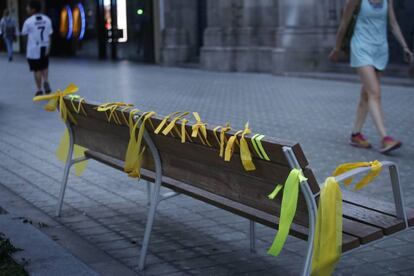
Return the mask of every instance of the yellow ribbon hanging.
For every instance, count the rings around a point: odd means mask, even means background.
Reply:
[[[201,121],[201,118],[198,112],[193,112],[193,115],[196,120],[196,122],[192,127],[192,132],[191,137],[195,138],[199,137],[199,138],[203,145],[207,145],[210,147],[212,146],[208,140],[206,124]],[[200,134],[201,132],[201,136]]]
[[[256,169],[256,168],[252,160],[252,158],[248,144],[244,136],[251,133],[251,130],[249,129],[249,125],[248,121],[245,125],[245,129],[241,135],[240,142],[240,155],[243,166],[246,171],[252,171]]]
[[[299,189],[300,182],[308,180],[303,176],[302,171],[298,169],[292,169],[284,185],[277,185],[273,192],[269,195],[269,199],[274,199],[277,195],[283,188],[283,195],[282,199],[280,217],[278,231],[268,252],[271,256],[278,256],[282,249],[289,233],[291,224],[296,212]]]
[[[74,124],[76,124],[76,120],[68,109],[63,98],[68,95],[71,99],[71,103],[75,112],[79,113],[82,111],[86,117],[86,112],[82,104],[84,101],[84,99],[77,95],[71,95],[78,91],[78,87],[73,84],[69,84],[63,91],[59,90],[51,94],[47,95],[37,96],[32,99],[36,102],[46,100],[49,102],[45,105],[45,111],[55,111],[59,105],[60,116],[65,123],[68,120]],[[69,150],[69,133],[67,128],[65,128],[64,134],[63,134],[58,147],[55,154],[60,161],[66,163]],[[85,148],[75,144],[74,143],[73,156],[75,159],[80,158],[84,156]],[[75,164],[75,175],[80,176],[86,168],[87,164],[87,160],[79,163]],[[73,102],[74,99],[79,99],[78,107],[75,106]]]
[[[334,177],[328,177],[325,181],[321,188],[314,239],[311,276],[329,276],[333,274],[336,265],[342,253],[342,194],[338,183]]]
[[[184,118],[181,121],[181,143],[185,143],[187,138],[191,143],[192,141],[192,140],[190,136],[186,130],[186,125],[188,122],[188,120]]]
[[[139,178],[140,176],[140,171],[142,163],[142,159],[145,148],[146,147],[142,147],[142,143],[145,126],[146,121],[157,113],[150,111],[152,112],[147,112],[141,115],[141,116],[133,126],[130,130],[130,139],[126,153],[124,170],[130,177]],[[133,119],[134,114],[130,114],[130,123]],[[139,126],[138,135],[137,130]]]
[[[121,125],[122,123],[118,115],[117,114],[116,110],[121,107],[128,108],[130,108],[134,105],[121,102],[113,102],[109,103],[101,104],[101,105],[97,107],[97,111],[101,112],[105,112],[108,122],[112,122],[110,121],[113,120],[115,124]],[[124,120],[126,119],[124,116]],[[109,116],[108,114],[109,111]],[[122,114],[123,116],[123,111]]]
[[[224,157],[225,145],[226,141],[227,143],[227,137],[226,139],[225,133],[231,130],[230,124],[228,123],[227,122],[226,127],[218,126],[215,128],[213,130],[214,138],[215,136],[217,142],[220,147],[220,151],[219,155],[222,159]],[[220,134],[220,139],[217,134],[218,129],[221,129]]]
[[[314,240],[312,267],[312,276],[327,276],[332,275],[336,265],[340,258],[342,251],[342,195],[339,184],[334,177],[328,177],[321,189]],[[361,189],[370,183],[378,176],[382,169],[382,164],[376,160],[372,162],[367,162],[349,163],[343,164],[337,167],[333,174],[335,176],[357,168],[370,166],[371,170],[367,175],[363,177],[361,181],[356,184],[354,189],[357,190]],[[349,185],[353,182],[351,178],[344,181],[344,185]]]
[[[63,134],[58,147],[55,153],[56,157],[61,161],[66,164],[68,154],[69,144],[69,133],[67,128],[65,128],[64,134]],[[76,144],[74,144],[73,154],[73,158],[75,159],[79,158],[84,157],[84,154],[87,149],[83,147]],[[82,175],[86,168],[88,163],[86,159],[85,161],[77,163],[74,165],[75,171],[75,175],[80,176]]]
[[[337,176],[351,170],[362,167],[371,167],[371,171],[358,182],[355,186],[354,191],[359,190],[366,186],[366,185],[372,181],[379,175],[382,170],[382,165],[378,160],[374,160],[376,161],[368,162],[346,163],[341,165],[336,168],[332,175]],[[354,179],[350,178],[346,180],[345,179],[344,184],[347,185],[347,186],[351,184],[353,180]]]
[[[239,131],[237,131],[234,135],[230,137],[228,141],[225,149],[224,160],[225,161],[229,162],[230,161],[234,151],[234,145],[237,144],[238,144],[237,137],[237,136],[244,131],[241,130]]]
[[[256,134],[251,139],[252,144],[256,152],[259,157],[260,158],[267,161],[271,161],[262,144],[261,141],[265,136],[264,135]]]
[[[68,118],[72,123],[76,124],[76,120],[68,110],[63,99],[66,96],[77,92],[78,91],[78,87],[77,86],[73,84],[69,84],[63,91],[59,90],[51,94],[47,95],[35,96],[33,99],[34,102],[47,100],[48,102],[45,106],[45,110],[48,111],[55,111],[59,104],[59,107],[60,115],[63,121],[66,122]]]

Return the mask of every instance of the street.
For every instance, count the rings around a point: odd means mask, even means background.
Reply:
[[[112,62],[106,61],[52,58],[50,69],[51,89],[64,89],[70,82],[80,87],[79,94],[87,100],[101,103],[116,101],[131,103],[141,110],[166,115],[174,111],[198,111],[205,122],[212,125],[222,125],[229,121],[234,129],[242,129],[247,120],[253,132],[300,143],[320,184],[341,163],[377,160],[390,160],[398,163],[407,207],[414,208],[414,87],[383,86],[382,95],[386,125],[390,135],[402,141],[403,147],[387,156],[379,154],[380,138],[369,117],[363,133],[373,144],[374,148],[369,150],[353,148],[348,143],[361,87],[356,83],[284,77],[265,74],[217,72],[136,64],[129,61]],[[9,64],[2,53],[0,61],[0,186],[33,205],[58,223],[54,226],[68,229],[124,265],[137,272],[139,248],[146,220],[146,195],[144,183],[134,181],[125,174],[91,161],[87,170],[80,178],[71,174],[61,218],[54,217],[63,167],[54,154],[65,126],[57,114],[43,111],[43,103],[33,103],[32,98],[35,92],[33,77],[22,55]],[[306,242],[290,236],[280,256],[275,258],[266,254],[275,234],[274,230],[259,226],[257,232],[257,254],[249,253],[248,220],[184,196],[180,196],[160,204],[149,249],[148,264],[145,275],[226,275],[230,274],[253,275],[295,275],[301,272]],[[334,275],[412,275],[414,267],[414,230],[412,229],[342,257]],[[385,169],[378,180],[359,192],[389,202],[393,200],[389,178]],[[0,190],[0,206],[7,210],[4,201]]]

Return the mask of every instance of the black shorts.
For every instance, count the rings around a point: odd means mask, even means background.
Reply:
[[[46,56],[46,47],[42,47],[41,50],[41,57],[38,59],[28,59],[27,58],[30,70],[31,71],[41,71],[47,69],[49,65],[49,58],[47,54]]]

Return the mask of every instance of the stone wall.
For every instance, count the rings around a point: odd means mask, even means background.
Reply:
[[[163,63],[169,65],[174,65],[191,61],[197,60],[196,56],[200,53],[200,67],[206,69],[224,71],[272,72],[277,74],[290,71],[335,70],[336,65],[329,63],[327,56],[335,44],[336,33],[341,17],[343,8],[346,0],[207,0],[207,28],[203,31],[198,28],[198,11],[197,6],[200,0],[165,0],[165,28],[163,34]],[[410,20],[414,13],[414,0],[399,0],[394,2],[397,16],[408,43],[414,47],[414,20]],[[401,48],[390,35],[391,63],[402,63]],[[200,50],[197,41],[199,35],[203,35],[203,44]]]
[[[179,0],[168,0],[164,2],[164,6],[165,14],[164,12],[165,27],[162,31],[162,62],[167,65],[174,65],[189,62],[196,51],[197,35],[198,37],[197,28],[197,14],[196,10],[197,6],[197,1]]]

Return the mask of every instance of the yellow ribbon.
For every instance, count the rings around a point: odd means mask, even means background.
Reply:
[[[181,119],[185,116],[189,114],[189,112],[183,112],[177,116],[172,120],[171,121],[163,131],[162,133],[166,136],[167,135],[174,129],[181,139],[182,139],[182,133],[179,132],[176,125],[176,122]]]
[[[271,161],[266,152],[261,142],[261,140],[265,137],[264,135],[256,134],[251,139],[252,144],[258,156],[262,159],[267,161]]]
[[[144,151],[145,151],[145,147],[142,147],[142,143],[145,126],[146,121],[156,114],[155,112],[147,112],[141,115],[141,116],[133,126],[132,125],[133,118],[134,114],[139,111],[135,111],[130,113],[130,139],[126,153],[125,160],[124,170],[130,177],[134,177],[139,178],[140,176],[140,171],[142,163],[142,159]],[[139,126],[138,135],[137,133],[138,125]]]
[[[65,96],[69,96],[71,100],[71,103],[75,112],[79,113],[82,111],[86,117],[87,116],[86,112],[82,104],[84,101],[84,99],[77,95],[71,95],[78,91],[78,87],[73,84],[69,84],[63,91],[59,90],[51,94],[47,95],[37,96],[32,99],[36,102],[39,101],[48,100],[48,102],[45,106],[45,111],[55,111],[59,105],[60,116],[65,123],[68,120],[74,124],[76,124],[76,120],[68,109],[63,99]],[[66,163],[69,150],[69,133],[67,128],[65,128],[64,134],[63,134],[58,147],[55,154],[58,159],[64,163]],[[75,144],[74,143],[73,156],[75,159],[79,158],[84,157],[85,148]],[[87,160],[79,163],[75,164],[75,175],[80,176],[86,168],[87,164]],[[73,102],[74,99],[79,99],[79,103],[77,108]]]
[[[342,195],[339,184],[334,177],[328,177],[322,187],[320,195],[314,241],[312,265],[312,276],[327,276],[332,275],[336,265],[340,258],[342,251]],[[355,190],[359,190],[371,182],[378,176],[382,169],[382,164],[376,160],[372,162],[367,162],[349,163],[343,164],[337,167],[333,174],[335,176],[357,168],[370,166],[372,170],[355,185]],[[353,182],[351,178],[344,181],[344,185],[349,185]]]
[[[325,181],[321,188],[317,217],[314,241],[312,263],[312,276],[329,276],[333,274],[337,262],[338,262],[342,252],[342,194],[338,183],[334,177],[328,177]]]
[[[121,102],[113,102],[109,103],[101,104],[101,105],[97,107],[97,111],[101,112],[105,112],[108,122],[112,122],[110,121],[113,120],[115,124],[121,125],[122,123],[118,115],[117,114],[116,110],[121,107],[127,108],[127,109],[132,107],[134,105]],[[124,121],[126,118],[124,117]],[[123,117],[124,115],[123,116],[123,111],[122,113]],[[122,110],[124,111],[125,109]],[[109,111],[109,116],[108,114]]]
[[[34,102],[46,100],[49,102],[45,105],[45,110],[48,111],[55,111],[59,104],[59,107],[60,115],[63,121],[66,122],[68,118],[72,123],[76,124],[76,120],[68,110],[63,99],[66,96],[77,92],[78,91],[78,87],[77,86],[73,84],[69,84],[63,91],[59,90],[51,94],[47,95],[43,95],[34,97],[33,100]]]
[[[215,137],[217,142],[220,147],[220,151],[219,155],[222,159],[224,157],[225,145],[226,141],[227,143],[227,137],[226,139],[225,133],[231,130],[230,124],[228,123],[227,122],[226,127],[219,126],[215,128],[214,128],[213,132],[214,136]],[[221,129],[220,134],[220,139],[217,134],[218,129]]]
[[[80,97],[79,95],[75,95],[71,94],[72,95],[68,95],[71,101],[71,104],[75,112],[79,114],[82,112],[85,117],[87,117],[87,114],[83,106],[83,104],[85,101],[85,99]],[[78,105],[76,106],[74,102],[74,100],[78,100]]]
[[[230,161],[234,151],[234,145],[238,143],[237,140],[237,136],[244,131],[241,130],[237,132],[232,136],[230,137],[228,141],[225,149],[224,160],[225,161],[229,162]]]
[[[207,133],[206,124],[202,122],[198,112],[193,112],[193,115],[196,120],[196,122],[192,127],[192,132],[191,137],[196,138],[198,136],[203,145],[207,145],[210,147],[212,146],[208,140],[207,135]],[[200,134],[201,132],[201,136]]]
[[[188,120],[184,118],[181,121],[181,143],[185,143],[187,138],[191,143],[192,141],[192,140],[190,136],[186,130],[186,125],[188,122]]]
[[[66,164],[69,148],[69,133],[67,128],[65,128],[64,134],[63,134],[58,147],[55,153],[56,157],[61,161]],[[73,158],[75,159],[79,158],[84,157],[84,153],[87,149],[83,147],[76,144],[74,144],[73,154]],[[86,159],[85,161],[77,163],[74,165],[75,171],[75,175],[80,176],[82,175],[86,168],[88,163]]]
[[[176,111],[178,112],[174,112],[164,117],[164,118],[157,127],[154,131],[155,134],[159,134],[159,133],[165,125],[169,119],[173,116],[180,114],[182,112]]]
[[[296,212],[299,189],[299,184],[303,181],[308,180],[303,175],[301,170],[297,169],[292,169],[284,185],[277,185],[273,192],[269,195],[269,199],[273,200],[282,189],[284,190],[282,199],[280,217],[278,231],[268,252],[271,256],[278,256],[282,249],[289,233],[291,224]]]
[[[366,186],[366,185],[372,181],[379,175],[382,170],[382,165],[378,160],[374,160],[376,161],[370,162],[345,163],[341,165],[336,168],[332,175],[337,176],[351,170],[362,167],[371,167],[371,171],[358,182],[355,186],[354,191],[359,190]],[[344,184],[347,185],[347,186],[351,184],[353,180],[354,179],[350,178],[346,180],[345,179]]]
[[[240,155],[243,166],[246,171],[252,171],[256,169],[256,168],[252,160],[252,158],[248,144],[244,136],[251,133],[251,130],[249,129],[249,125],[248,121],[245,125],[245,129],[241,135],[240,144]]]

